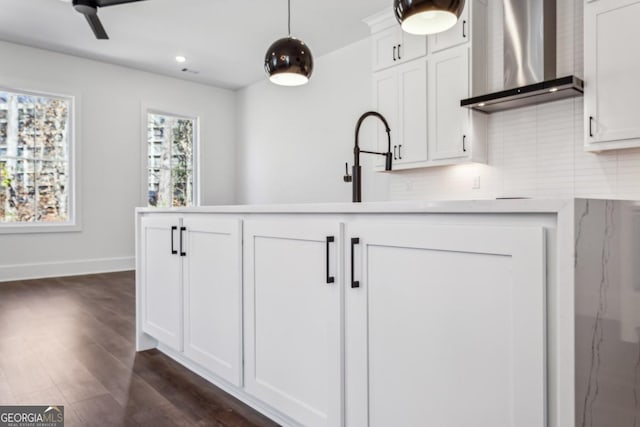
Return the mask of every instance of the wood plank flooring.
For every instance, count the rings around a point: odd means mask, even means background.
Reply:
[[[135,353],[135,288],[133,272],[0,283],[0,404],[64,404],[66,426],[203,426],[228,427],[277,426],[273,422],[157,351]]]

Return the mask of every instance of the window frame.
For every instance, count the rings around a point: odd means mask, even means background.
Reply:
[[[63,222],[0,222],[0,235],[5,234],[57,233],[82,231],[79,197],[80,193],[78,175],[78,162],[79,158],[77,140],[80,132],[76,115],[80,103],[79,96],[70,90],[66,94],[46,90],[34,89],[24,89],[19,86],[5,85],[0,85],[0,92],[9,92],[9,93],[29,96],[54,98],[64,100],[69,103],[68,124],[67,134],[68,138],[67,144],[68,158],[68,220]]]
[[[148,201],[148,173],[149,169],[148,148],[148,118],[149,114],[169,116],[180,119],[192,120],[194,122],[193,131],[193,145],[192,149],[193,155],[193,181],[192,185],[193,189],[193,194],[192,207],[200,206],[201,202],[200,167],[200,123],[201,119],[198,114],[183,111],[177,112],[170,108],[159,108],[151,106],[147,104],[143,104],[141,117],[142,127],[142,145],[141,154],[142,186],[140,207],[152,209],[171,209],[171,207],[157,207],[149,206]]]

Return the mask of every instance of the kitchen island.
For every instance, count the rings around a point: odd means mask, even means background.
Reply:
[[[636,379],[640,318],[640,288],[636,272],[640,241],[639,204],[633,202],[581,199],[549,200],[503,200],[195,207],[180,209],[140,209],[136,210],[137,298],[137,350],[157,348],[226,391],[284,425],[327,426],[376,426],[383,425],[546,426],[601,425],[615,419],[615,425],[632,425],[638,412]]]

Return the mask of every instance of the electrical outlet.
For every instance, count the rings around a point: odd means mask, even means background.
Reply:
[[[480,180],[480,176],[475,176],[477,177],[474,177],[472,185],[472,189],[476,190],[481,188]]]

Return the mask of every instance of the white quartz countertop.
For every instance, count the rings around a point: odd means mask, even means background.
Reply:
[[[183,208],[137,208],[137,213],[351,213],[356,214],[379,213],[556,213],[569,204],[573,203],[573,199],[500,199],[496,200],[435,201],[374,202],[356,203],[311,203],[289,204],[239,205],[206,206]]]

